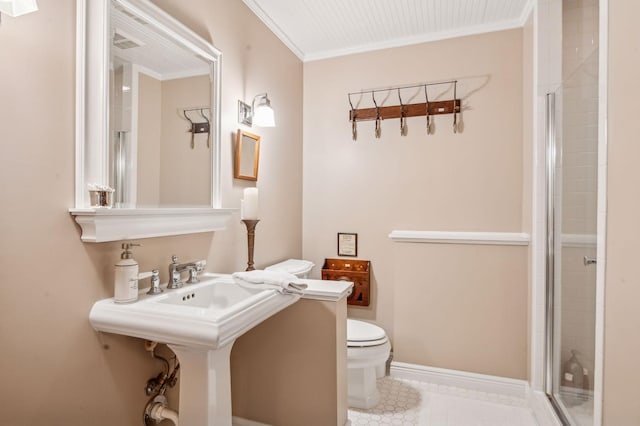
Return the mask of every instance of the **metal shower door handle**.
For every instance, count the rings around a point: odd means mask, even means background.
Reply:
[[[594,257],[584,256],[583,260],[584,266],[587,266],[591,264],[595,264],[597,263],[597,259]]]

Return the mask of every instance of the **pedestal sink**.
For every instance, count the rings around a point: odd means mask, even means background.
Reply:
[[[198,284],[186,284],[182,289],[166,290],[161,294],[151,296],[141,292],[139,301],[129,304],[115,304],[112,298],[97,301],[90,311],[90,321],[95,330],[146,339],[168,344],[178,357],[180,364],[180,400],[179,411],[180,425],[203,425],[232,426],[230,378],[230,352],[235,339],[264,320],[297,301],[300,296],[280,294],[274,290],[256,290],[240,287],[228,275],[212,274],[203,274]]]

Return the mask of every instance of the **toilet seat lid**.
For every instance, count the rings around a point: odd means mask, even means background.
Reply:
[[[366,322],[357,320],[347,319],[347,340],[350,342],[365,342],[382,340],[386,338],[386,333],[382,328],[373,324]]]
[[[314,263],[307,260],[297,259],[289,259],[282,262],[266,267],[265,270],[276,271],[284,271],[295,275],[309,273],[314,266]]]

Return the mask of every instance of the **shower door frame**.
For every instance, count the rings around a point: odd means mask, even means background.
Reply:
[[[593,426],[602,426],[603,382],[605,270],[606,266],[607,147],[608,62],[608,8],[609,0],[599,0],[599,23],[598,126],[598,142],[597,223],[596,238],[597,242],[595,328],[595,357],[593,407]],[[538,176],[538,182],[544,181],[544,194],[537,194],[537,200],[547,206],[543,219],[546,224],[545,240],[537,243],[545,249],[544,271],[538,270],[538,275],[543,280],[536,280],[537,288],[544,294],[545,308],[545,315],[541,323],[534,324],[534,328],[545,331],[544,347],[539,349],[533,356],[542,356],[544,365],[541,372],[543,389],[559,420],[565,424],[569,424],[562,410],[557,404],[553,396],[553,328],[554,324],[553,317],[554,236],[553,231],[554,206],[553,175],[555,171],[555,151],[551,152],[547,150],[547,141],[555,148],[555,108],[548,108],[555,105],[555,96],[553,91],[545,97],[545,133],[541,138],[544,142],[545,153],[544,161],[546,165],[544,179]],[[541,234],[534,231],[534,239]]]

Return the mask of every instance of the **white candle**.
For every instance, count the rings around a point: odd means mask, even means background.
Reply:
[[[247,188],[244,189],[243,212],[243,219],[252,220],[258,220],[258,188]]]

